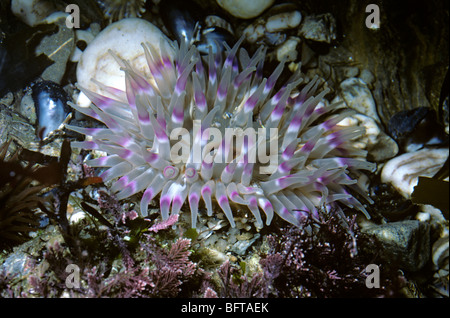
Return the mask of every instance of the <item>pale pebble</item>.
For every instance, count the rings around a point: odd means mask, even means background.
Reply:
[[[217,4],[230,14],[238,18],[245,19],[250,19],[258,16],[269,7],[274,3],[274,0],[254,0],[250,1],[246,0],[216,0]]]
[[[403,154],[388,161],[384,166],[381,173],[381,182],[390,184],[401,194],[406,198],[410,199],[415,186],[417,185],[419,176],[430,177],[437,173],[444,163],[449,155],[449,148],[442,148],[440,149],[424,149],[417,151]]]
[[[285,12],[277,14],[273,16],[269,17],[265,25],[268,32],[276,32],[287,29],[291,29],[296,27],[300,24],[302,17],[300,11],[294,11],[290,12]]]
[[[425,220],[431,224],[445,224],[446,222],[445,218],[441,210],[431,205],[424,204],[420,204],[419,206],[420,210],[417,214],[416,217],[419,221],[425,221]],[[441,228],[441,232],[442,232],[446,229],[445,228]]]
[[[244,29],[243,34],[248,42],[252,43],[256,43],[259,40],[264,37],[265,33],[265,27],[263,24],[259,23],[253,23],[249,25]]]
[[[281,62],[284,58],[286,62],[289,62],[296,61],[298,56],[298,52],[297,48],[301,41],[298,37],[291,36],[282,44],[277,48],[276,52],[277,60]]]
[[[340,86],[341,94],[342,99],[345,101],[348,107],[353,109],[372,118],[377,122],[380,123],[381,121],[378,115],[375,101],[370,90],[365,82],[361,79],[356,77],[352,77],[345,80],[341,82]]]

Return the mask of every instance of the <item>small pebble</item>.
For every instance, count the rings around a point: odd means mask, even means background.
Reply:
[[[277,58],[278,61],[282,61],[284,59],[288,62],[292,62],[296,60],[298,56],[298,52],[297,48],[301,41],[299,37],[290,36],[284,43],[278,47],[276,52]]]
[[[268,32],[275,32],[287,29],[296,28],[300,24],[302,17],[300,11],[295,11],[291,12],[286,12],[277,14],[268,18],[265,26]]]
[[[381,122],[377,112],[376,105],[375,101],[370,90],[365,82],[361,79],[356,77],[352,77],[345,80],[340,83],[341,95],[348,107],[356,110],[361,113],[366,115],[372,118],[377,122]]]

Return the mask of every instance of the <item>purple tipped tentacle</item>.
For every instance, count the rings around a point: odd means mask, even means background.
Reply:
[[[167,180],[161,192],[160,197],[160,207],[162,218],[163,220],[167,220],[169,216],[170,208],[175,192],[174,190],[178,188],[175,180]]]
[[[192,74],[195,74],[198,78],[200,86],[201,91],[204,92],[206,91],[206,77],[205,68],[202,61],[201,57],[198,55],[200,55],[198,52],[197,57],[197,62],[195,68],[195,72]]]
[[[87,136],[92,136],[98,139],[112,139],[116,135],[111,132],[111,130],[104,128],[88,128],[70,125],[66,124],[65,127],[66,128],[73,131],[83,134]]]
[[[175,87],[175,88],[173,93],[177,96],[178,96],[183,92],[185,92],[188,78],[191,74],[194,67],[197,61],[193,59],[186,67],[181,74],[179,74]]]
[[[235,225],[235,224],[233,216],[226,191],[226,189],[225,185],[221,182],[217,182],[216,185],[215,193],[215,197],[220,207],[225,214],[230,224],[234,229]]]
[[[319,167],[324,164],[330,164],[334,167],[348,166],[349,169],[360,170],[366,170],[371,172],[375,172],[376,168],[376,164],[365,161],[365,160],[353,158],[336,157],[332,158],[316,159],[310,162],[316,167]]]
[[[249,186],[252,179],[255,163],[246,163],[242,172],[241,179],[241,181],[242,185],[247,186]]]
[[[181,179],[177,179],[179,180],[173,184],[171,188],[172,196],[172,200],[171,215],[179,214],[180,210],[184,203],[188,194],[189,188],[189,186],[185,183],[181,183]]]
[[[129,197],[137,193],[142,191],[148,187],[154,179],[158,172],[152,168],[148,168],[145,172],[141,173],[135,178],[126,185],[121,191],[116,194],[116,198],[119,200]]]
[[[94,159],[88,160],[85,162],[88,166],[93,167],[112,167],[125,161],[117,155],[108,155],[110,156],[106,156]]]
[[[267,81],[264,89],[263,94],[267,96],[270,94],[274,87],[276,83],[284,68],[285,60],[285,58],[283,58],[283,59],[278,65],[273,72],[269,77]]]
[[[211,179],[213,174],[213,162],[210,162],[202,161],[200,173],[202,177],[203,180],[207,181]]]
[[[274,193],[278,192],[288,187],[294,187],[297,185],[303,184],[309,180],[304,176],[302,176],[298,174],[293,174],[291,175],[285,176],[272,180],[260,183],[261,187],[264,191],[266,195],[270,195]]]
[[[263,79],[261,83],[256,90],[247,100],[244,105],[244,113],[247,114],[252,111],[253,111],[260,101],[264,100],[264,96],[262,96],[262,92],[266,83],[267,79]]]
[[[200,81],[197,75],[197,73],[193,73],[193,80],[194,94],[195,106],[196,104],[194,119],[202,120],[207,114],[208,110],[206,100],[206,98],[203,92],[204,92],[200,84]]]
[[[283,219],[290,223],[295,225],[299,225],[299,223],[297,219],[293,216],[288,207],[287,208],[281,200],[280,200],[282,196],[280,195],[274,196],[276,195],[271,195],[267,197],[270,201],[273,207],[275,213],[276,213]],[[295,210],[294,206],[291,210]]]
[[[232,49],[228,52],[227,57],[224,64],[224,68],[231,68],[237,52],[238,50],[238,49],[246,37],[242,36],[240,38],[235,44]]]
[[[270,115],[267,122],[266,123],[266,128],[274,128],[278,127],[278,125],[284,113],[285,109],[287,105],[287,102],[291,92],[294,87],[292,84],[287,85],[287,86],[275,107],[270,114]]]
[[[72,108],[76,110],[82,114],[87,116],[98,120],[101,121],[100,115],[99,117],[96,112],[89,107],[82,107],[75,104],[69,101],[66,103]]]
[[[124,161],[118,164],[103,172],[100,176],[103,180],[103,182],[107,182],[114,179],[122,176],[129,172],[133,169],[133,166],[129,163]]]
[[[201,195],[202,186],[202,182],[196,182],[190,187],[188,197],[189,204],[191,212],[191,227],[195,229],[197,221],[198,213],[198,207]]]
[[[185,114],[184,106],[185,104],[185,98],[186,92],[184,91],[178,95],[174,95],[172,98],[171,105],[173,100],[173,107],[169,106],[169,110],[170,108],[172,109],[171,114],[171,128],[175,128],[182,127],[184,122]]]
[[[231,69],[226,69],[220,80],[215,100],[213,106],[214,108],[218,108],[218,112],[221,113],[225,112],[227,93],[230,86],[231,76]]]
[[[226,188],[228,197],[234,202],[238,204],[245,205],[246,205],[249,203],[241,197],[237,187],[236,183],[232,182],[233,183],[229,183]]]
[[[121,133],[123,130],[122,126],[110,115],[106,113],[101,110],[96,106],[92,103],[90,106],[92,110],[96,113],[102,122],[110,129],[115,133]]]
[[[297,98],[298,98],[299,101],[305,101],[309,97],[313,95],[317,88],[319,84],[319,76],[317,75],[315,75],[311,81],[303,88]]]
[[[160,96],[157,97],[156,106],[156,121],[160,124],[161,128],[165,131],[167,131],[167,127],[168,117],[166,117],[164,107]]]
[[[143,159],[154,168],[159,170],[162,171],[166,166],[170,165],[170,162],[166,160],[160,155],[156,153],[154,153],[150,151],[145,151],[143,155]]]
[[[296,207],[290,212],[292,212],[295,210],[301,210],[306,212],[310,211],[311,208],[314,208],[314,205],[307,206],[309,205],[304,201],[307,201],[305,196],[299,196],[298,193],[294,193],[293,191],[285,190],[283,193],[284,197]]]
[[[283,162],[279,165],[277,170],[273,175],[272,173],[271,178],[277,178],[285,176],[289,174],[294,167],[297,168],[297,166],[303,166],[304,162],[306,161],[306,157],[300,157],[296,158],[293,158]]]
[[[218,80],[217,77],[217,69],[214,60],[214,56],[212,53],[212,49],[213,48],[209,47],[208,62],[208,75],[207,92],[206,97],[208,101],[214,101],[217,91]]]
[[[262,209],[266,216],[266,225],[270,225],[271,222],[273,218],[274,212],[273,206],[271,202],[267,198],[262,196],[258,196],[257,200],[258,206]]]
[[[164,185],[165,180],[164,176],[160,173],[158,173],[150,184],[144,192],[140,203],[140,209],[141,213],[144,217],[148,215],[148,206],[151,200],[159,194],[162,189]]]
[[[153,149],[157,149],[158,152],[161,157],[166,160],[170,160],[170,144],[168,136],[165,131],[158,122],[153,116],[150,116],[150,120],[155,133],[155,137],[156,137],[154,141]]]
[[[223,170],[220,178],[222,182],[226,184],[231,182],[232,180],[236,169],[237,163],[233,161],[227,165],[226,166]]]
[[[102,150],[105,151],[110,154],[116,154],[122,158],[129,162],[135,166],[140,166],[145,164],[146,162],[142,155],[141,154],[140,150],[125,149],[121,147],[113,145],[109,145],[103,144],[102,146]]]
[[[247,195],[243,197],[245,198],[245,199],[248,203],[247,205],[249,209],[256,219],[256,226],[257,228],[261,228],[263,227],[263,223],[260,212],[258,206],[258,200],[256,196],[252,195]]]
[[[110,190],[114,193],[116,193],[124,189],[128,184],[145,171],[146,167],[139,167],[133,169],[129,172],[121,177],[111,185]]]
[[[335,116],[329,118],[322,123],[318,125],[320,127],[326,130],[327,131],[331,130],[341,121],[354,112],[351,110],[346,110],[341,112]]]
[[[120,89],[113,87],[105,85],[94,78],[91,78],[90,81],[94,83],[96,86],[100,88],[100,90],[104,92],[115,99],[116,101],[121,103],[124,109],[128,109],[126,102],[126,92]],[[78,84],[75,85],[80,88]],[[80,89],[80,90],[84,91],[81,89]]]
[[[298,110],[293,110],[292,114],[293,114],[292,120],[289,124],[287,128],[288,133],[296,132],[296,137],[306,127],[308,127],[308,125],[312,120],[311,115],[314,111],[314,109],[317,105],[323,98],[328,91],[329,90],[323,90],[319,95],[315,97],[311,96],[309,99],[304,102]]]
[[[138,115],[139,119],[138,123],[140,127],[140,132],[142,133],[143,137],[150,141],[152,141],[153,140],[155,136],[153,128],[149,117],[154,115],[150,112],[149,114],[149,108],[145,107],[144,103],[142,102],[140,98],[139,97],[136,101]]]
[[[132,115],[129,109],[128,104],[91,91],[84,88],[80,86],[77,87],[88,97],[90,101],[103,111],[109,114],[125,117],[132,118]]]
[[[215,183],[212,179],[202,186],[201,193],[203,199],[206,205],[207,209],[207,216],[211,216],[213,212],[212,207],[212,195],[215,194]]]
[[[146,79],[135,71],[133,69],[129,63],[125,61],[126,67],[123,71],[125,72],[126,88],[126,95],[129,103],[134,101],[134,96],[143,94],[147,94],[154,95],[154,92],[152,87]],[[134,105],[129,104],[132,106]]]

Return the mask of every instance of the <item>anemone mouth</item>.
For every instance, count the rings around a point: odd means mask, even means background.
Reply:
[[[101,175],[121,200],[143,191],[140,207],[142,216],[146,216],[149,202],[159,196],[162,218],[167,219],[170,213],[178,215],[183,205],[188,205],[192,215],[192,227],[195,227],[200,204],[204,205],[209,216],[213,214],[213,202],[225,214],[231,226],[236,226],[233,217],[234,206],[246,206],[253,216],[257,227],[263,227],[262,211],[268,226],[275,213],[291,224],[301,225],[305,213],[317,213],[318,208],[335,209],[343,205],[359,210],[369,217],[363,205],[350,194],[355,191],[370,201],[350,174],[358,175],[363,170],[373,171],[376,166],[364,160],[365,152],[354,147],[351,142],[365,132],[357,127],[342,127],[337,124],[349,114],[342,104],[328,104],[323,102],[327,89],[314,95],[320,85],[317,77],[308,82],[296,71],[284,85],[276,85],[284,66],[282,61],[268,78],[263,78],[262,70],[266,50],[260,48],[251,58],[241,46],[242,38],[225,52],[210,53],[202,57],[195,46],[178,45],[174,42],[175,56],[169,56],[163,47],[159,53],[144,43],[143,47],[152,77],[148,78],[134,70],[126,60],[119,63],[125,72],[126,92],[119,92],[109,89],[115,96],[107,97],[81,89],[94,103],[90,109],[76,108],[83,113],[104,123],[106,128],[67,127],[91,137],[92,141],[74,142],[71,146],[104,151],[108,156],[88,161],[91,166],[110,168]]]

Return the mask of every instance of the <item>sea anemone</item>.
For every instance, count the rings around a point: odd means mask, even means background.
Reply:
[[[340,206],[347,206],[361,211],[369,218],[368,212],[355,196],[360,196],[371,202],[356,180],[362,170],[374,171],[375,165],[365,161],[366,151],[354,147],[352,141],[364,134],[364,128],[338,126],[339,122],[352,112],[339,103],[329,105],[323,101],[328,88],[313,96],[320,84],[317,77],[308,82],[301,76],[300,71],[294,73],[284,85],[276,85],[285,64],[281,62],[267,78],[262,76],[266,50],[260,47],[251,58],[241,46],[242,38],[231,48],[227,47],[225,52],[210,53],[202,57],[195,46],[173,43],[175,55],[170,56],[162,44],[160,52],[142,43],[152,77],[146,78],[131,67],[128,61],[117,59],[126,76],[126,92],[97,83],[111,96],[104,96],[79,87],[93,103],[88,109],[71,104],[77,110],[104,123],[107,128],[86,128],[67,125],[68,128],[90,137],[88,141],[72,142],[72,147],[102,151],[108,155],[87,161],[91,167],[109,167],[99,176],[107,183],[113,181],[111,189],[120,201],[143,191],[140,206],[141,215],[147,216],[149,202],[159,195],[161,214],[165,221],[172,214],[178,214],[187,200],[190,208],[192,228],[196,226],[200,205],[205,204],[208,217],[213,214],[215,203],[223,211],[231,226],[235,226],[233,215],[245,205],[255,218],[257,227],[263,227],[262,209],[265,215],[265,223],[269,226],[275,213],[292,224],[301,225],[308,214],[317,215],[318,209],[341,211]]]

